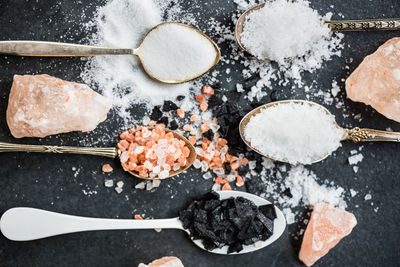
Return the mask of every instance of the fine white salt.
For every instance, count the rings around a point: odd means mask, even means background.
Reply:
[[[130,124],[134,119],[129,109],[138,104],[145,105],[149,110],[155,105],[161,105],[164,100],[173,100],[179,95],[189,95],[192,84],[186,83],[175,85],[163,84],[152,79],[145,73],[137,57],[132,55],[122,55],[120,56],[100,56],[85,58],[87,62],[81,76],[85,83],[100,90],[102,94],[111,100],[115,109],[126,125]],[[160,4],[154,0],[111,0],[105,6],[97,8],[97,13],[94,19],[86,25],[89,31],[96,31],[87,41],[92,45],[120,48],[137,48],[140,44],[146,33],[152,28],[163,21],[162,18],[165,7],[170,1]]]
[[[336,150],[340,145],[340,140],[343,135],[343,129],[336,127],[334,116],[327,114],[325,110],[319,106],[312,106],[308,104],[296,103],[291,103],[287,104],[279,104],[263,110],[250,119],[244,131],[245,139],[255,148],[265,155],[276,160],[288,162],[292,164],[310,164],[314,161],[320,159]]]
[[[315,47],[317,47],[330,38],[331,33],[329,27],[322,22],[322,18],[317,11],[309,7],[309,2],[302,0],[295,1],[279,0],[274,1],[267,1],[264,7],[258,10],[252,12],[247,16],[243,26],[243,31],[241,35],[241,41],[248,51],[260,59],[269,59],[283,64],[286,58],[299,57],[303,56]]]
[[[183,81],[200,75],[206,72],[214,63],[217,57],[216,50],[210,40],[195,30],[184,25],[178,24],[171,24],[167,23],[159,26],[150,32],[144,40],[139,49],[139,57],[141,58],[143,65],[151,75],[164,81]]]

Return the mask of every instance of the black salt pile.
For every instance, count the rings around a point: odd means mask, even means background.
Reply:
[[[194,201],[184,210],[179,213],[179,217],[183,224],[184,228],[189,230],[193,239],[202,239],[204,246],[208,251],[228,245],[228,253],[237,252],[241,251],[244,245],[251,245],[260,240],[265,241],[273,234],[273,222],[276,217],[275,207],[271,204],[257,207],[252,201],[241,197],[220,200],[217,193],[211,192]]]

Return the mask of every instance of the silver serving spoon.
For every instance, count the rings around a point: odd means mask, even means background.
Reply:
[[[400,18],[390,18],[388,19],[376,19],[354,20],[342,20],[324,21],[332,31],[355,31],[378,30],[400,30]],[[246,20],[247,15],[254,11],[258,10],[265,6],[265,3],[261,3],[247,10],[241,14],[236,23],[235,28],[235,38],[240,48],[247,52],[247,53],[251,54],[245,47],[241,41],[241,35],[243,31],[243,26]]]
[[[385,131],[363,128],[356,127],[351,129],[341,128],[335,121],[335,126],[344,130],[344,134],[341,140],[342,141],[350,140],[354,142],[381,141],[400,142],[400,132],[393,132]],[[263,153],[252,146],[250,142],[245,139],[244,135],[244,131],[248,123],[253,116],[257,114],[262,110],[270,108],[277,105],[294,103],[301,104],[307,104],[311,106],[318,106],[325,110],[327,114],[331,115],[331,113],[324,107],[314,102],[302,100],[284,100],[282,101],[278,101],[263,105],[254,109],[245,115],[240,122],[239,127],[240,136],[246,145],[253,150],[261,155],[272,159],[277,160],[272,157],[268,155]],[[321,161],[327,158],[331,154],[327,154],[315,159],[312,163],[316,163]]]
[[[40,145],[33,145],[17,144],[2,142],[0,142],[0,152],[38,152],[42,153],[69,154],[81,154],[101,156],[111,158],[121,158],[123,152],[116,147],[107,147],[103,148],[99,147],[82,147],[62,146]],[[176,171],[171,170],[169,176],[163,179],[170,178],[183,172],[189,168],[193,163],[196,158],[196,154],[194,146],[183,136],[174,131],[168,129],[164,129],[166,133],[171,132],[174,134],[174,137],[185,142],[185,146],[189,148],[190,152],[189,156],[187,159],[187,164],[183,167]],[[131,171],[127,170],[130,174],[138,178],[150,180],[154,180],[161,179],[157,177],[149,178],[140,176],[136,171]],[[155,127],[146,127],[151,130]]]
[[[9,239],[15,241],[29,241],[63,234],[87,231],[104,230],[152,229],[157,228],[166,229],[178,229],[189,233],[189,231],[183,228],[183,225],[179,218],[147,220],[121,219],[111,219],[93,218],[74,216],[37,209],[24,207],[8,209],[2,216],[0,220],[0,229],[3,235]],[[258,245],[251,245],[243,246],[243,250],[237,253],[230,254],[241,254],[256,251],[269,245],[278,239],[282,234],[286,226],[286,221],[282,212],[276,206],[275,208],[277,217],[274,221],[274,231],[272,236]],[[232,197],[242,197],[253,201],[257,206],[270,204],[270,202],[262,198],[252,194],[238,191],[221,191],[217,192],[222,200]],[[215,249],[209,252],[220,254],[227,254],[228,247],[226,246],[220,249]],[[200,240],[192,240],[197,246],[207,251]]]
[[[32,56],[55,57],[86,56],[111,55],[136,55],[142,64],[144,71],[152,78],[160,82],[170,84],[177,84],[192,80],[201,76],[207,72],[217,64],[221,56],[220,51],[216,43],[213,41],[206,35],[197,29],[185,24],[174,22],[165,22],[157,25],[147,32],[139,47],[135,49],[129,48],[112,48],[64,43],[40,41],[0,41],[0,54],[7,54],[21,56]],[[173,25],[191,30],[209,42],[214,49],[215,53],[215,58],[208,67],[190,77],[165,79],[157,76],[150,68],[150,64],[141,58],[141,52],[146,45],[145,41],[149,39],[155,31],[159,31],[169,25]],[[171,68],[183,69],[187,66],[172,66],[168,62],[164,62]]]

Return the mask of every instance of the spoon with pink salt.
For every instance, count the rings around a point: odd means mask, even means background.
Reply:
[[[65,57],[74,56],[125,55],[136,55],[139,59],[145,72],[153,79],[163,83],[172,84],[178,84],[198,78],[207,72],[217,64],[221,56],[220,51],[216,43],[203,33],[197,29],[185,24],[174,22],[165,22],[157,25],[148,31],[138,48],[119,48],[101,47],[64,43],[41,41],[0,41],[0,54],[7,54],[21,56]]]
[[[65,154],[81,154],[101,156],[111,158],[119,158],[121,164],[124,170],[136,177],[143,179],[163,179],[170,178],[183,172],[191,166],[196,158],[195,148],[186,138],[176,132],[166,129],[161,126],[151,127],[146,127],[138,126],[120,134],[121,139],[117,147],[98,148],[88,147],[55,146],[45,145],[29,145],[0,142],[0,152],[35,152]]]

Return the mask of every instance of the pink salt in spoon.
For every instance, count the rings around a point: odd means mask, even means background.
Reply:
[[[0,152],[36,152],[45,153],[68,154],[81,154],[101,156],[111,158],[119,158],[121,162],[125,162],[128,155],[123,151],[116,147],[99,148],[95,147],[82,147],[62,146],[40,145],[33,145],[17,144],[2,142],[0,142]],[[184,166],[177,170],[171,170],[167,177],[160,178],[157,176],[152,178],[144,177],[140,176],[138,172],[134,171],[126,170],[132,175],[139,178],[144,179],[149,179],[153,180],[158,179],[163,179],[170,178],[183,172],[187,170],[193,163],[196,158],[196,154],[195,149],[191,143],[183,136],[174,131],[168,129],[164,129],[166,133],[173,132],[174,137],[184,142],[186,147],[191,151],[188,157]],[[146,127],[150,130],[154,127]]]

